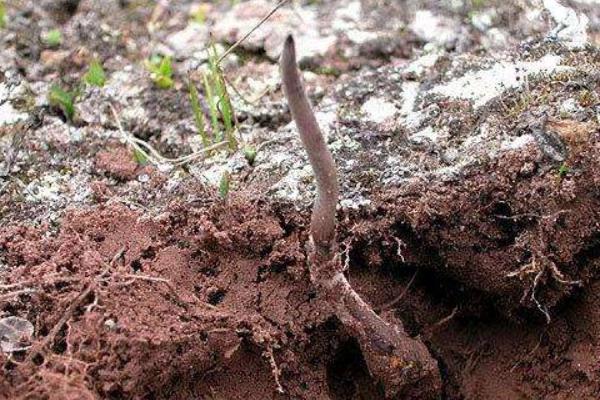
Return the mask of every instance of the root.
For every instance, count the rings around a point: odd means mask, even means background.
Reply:
[[[487,341],[481,341],[473,350],[469,351],[469,357],[466,361],[463,370],[462,374],[468,374],[472,372],[476,367],[481,359],[483,357],[488,354],[488,350],[489,342]]]
[[[543,337],[546,333],[545,329],[540,335],[536,345],[534,347],[525,357],[525,358],[529,358],[540,348],[542,341]],[[519,360],[511,367],[510,372],[514,372],[518,366],[525,362],[524,360]]]
[[[275,382],[277,390],[277,392],[283,394],[285,392],[280,382],[281,371],[276,362],[272,346],[268,346],[265,354],[268,358],[271,369],[271,372]]]
[[[223,141],[219,142],[188,155],[176,158],[168,158],[162,155],[148,143],[126,132],[121,123],[119,115],[113,105],[109,104],[110,108],[119,132],[126,143],[141,154],[153,164],[155,165],[168,164],[175,166],[181,166],[196,160],[205,158],[211,152],[225,146],[229,142]]]
[[[92,293],[95,288],[94,284],[88,284],[85,289],[81,291],[79,295],[75,298],[67,308],[60,319],[50,331],[43,341],[39,342],[33,346],[27,358],[30,362],[35,356],[44,351],[53,343],[56,336],[65,325],[75,312],[82,304],[87,297]]]
[[[336,255],[338,257],[343,260],[343,272],[345,272],[349,271],[350,263],[350,253],[352,249],[352,247],[353,237],[350,237],[350,238],[343,242],[343,250]]]
[[[431,337],[435,332],[437,330],[452,320],[456,315],[459,309],[458,306],[455,306],[450,314],[430,326],[425,330],[428,337]]]
[[[393,237],[397,244],[397,256],[401,258],[402,263],[405,263],[405,259],[402,253],[402,249],[406,247],[406,243],[405,243],[400,239],[396,237]]]
[[[536,305],[539,311],[545,316],[547,324],[550,324],[551,320],[551,317],[546,306],[542,305],[536,297],[535,295],[541,278],[543,276],[544,270],[540,270],[536,275],[533,282],[533,285],[530,291],[531,295],[530,294],[531,299]]]
[[[336,315],[352,336],[357,340],[370,373],[383,384],[387,398],[401,395],[405,398],[416,398],[423,399],[434,398],[439,394],[441,383],[437,361],[431,357],[427,348],[420,340],[409,337],[404,331],[402,326],[395,326],[384,321],[359,295],[351,286],[342,271],[342,264],[336,259],[330,261],[320,258],[314,251],[310,260],[311,280],[321,294],[335,307]]]
[[[396,297],[387,303],[375,309],[376,312],[381,312],[386,311],[392,308],[401,301],[408,292],[408,291],[412,285],[418,274],[418,270],[417,269],[407,284],[402,292]]]
[[[520,280],[524,280],[528,276],[534,274],[534,276],[531,287],[524,292],[521,301],[522,303],[528,296],[538,309],[544,316],[548,325],[551,321],[551,317],[547,307],[540,302],[536,296],[536,294],[542,278],[547,271],[553,279],[562,285],[575,286],[581,286],[582,282],[579,280],[567,280],[564,275],[558,268],[554,262],[545,258],[543,263],[539,263],[535,255],[534,255],[530,263],[524,265],[517,270],[506,274],[506,277],[512,278],[517,276]]]

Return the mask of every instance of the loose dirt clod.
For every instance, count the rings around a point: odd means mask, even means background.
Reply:
[[[306,150],[317,181],[318,196],[313,209],[310,230],[311,247],[308,261],[310,270],[311,280],[323,297],[334,306],[337,316],[359,344],[371,374],[384,384],[386,395],[391,397],[402,393],[406,399],[411,397],[425,399],[439,396],[441,388],[441,380],[436,361],[432,358],[424,344],[420,340],[410,338],[401,327],[393,326],[382,319],[358,294],[351,286],[344,274],[344,266],[336,255],[335,230],[335,215],[338,198],[338,189],[336,168],[331,154],[328,150],[303,88],[296,64],[295,47],[292,36],[287,37],[281,57],[281,64],[283,87],[295,122]]]

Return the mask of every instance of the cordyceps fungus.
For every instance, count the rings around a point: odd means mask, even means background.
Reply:
[[[333,158],[327,147],[305,93],[296,63],[295,48],[293,37],[289,35],[285,42],[280,61],[283,87],[292,114],[316,178],[318,196],[313,209],[310,230],[309,266],[311,283],[316,287],[318,294],[332,305],[338,318],[347,330],[358,342],[370,372],[384,387],[387,397],[426,399],[438,397],[442,388],[437,362],[430,355],[427,348],[420,340],[409,337],[402,327],[387,323],[354,291],[344,274],[344,269],[338,256],[335,235],[336,224],[335,216],[338,193],[337,173]]]

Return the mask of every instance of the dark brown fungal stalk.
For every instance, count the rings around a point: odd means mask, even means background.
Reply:
[[[295,48],[293,37],[289,35],[285,42],[280,61],[283,87],[292,115],[298,129],[302,143],[306,150],[316,179],[318,196],[313,209],[310,229],[311,245],[309,257],[310,278],[320,295],[327,299],[334,308],[337,316],[349,332],[358,342],[371,374],[385,386],[386,397],[399,396],[403,398],[427,399],[439,397],[441,388],[441,382],[437,362],[432,358],[424,344],[418,339],[413,339],[406,334],[402,326],[388,324],[355,292],[344,275],[342,264],[336,254],[337,247],[335,239],[335,215],[338,198],[338,187],[336,167],[332,156],[327,147],[305,93],[296,63]]]

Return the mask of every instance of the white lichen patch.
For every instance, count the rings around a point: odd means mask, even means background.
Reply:
[[[144,86],[139,84],[140,77],[137,72],[140,70],[140,66],[128,65],[121,70],[117,71],[110,75],[110,77],[103,89],[106,95],[119,99],[129,99],[138,97],[144,89]]]
[[[409,136],[409,140],[418,144],[421,144],[427,142],[436,142],[439,138],[447,135],[447,132],[442,132],[430,126],[428,126],[423,129]]]
[[[29,183],[23,190],[26,200],[32,202],[57,202],[60,198],[61,194],[64,190],[64,185],[66,177],[55,171],[53,171],[38,178]]]
[[[434,51],[435,52],[426,53],[413,61],[404,69],[403,73],[414,78],[420,78],[432,67],[433,67],[440,57],[441,53]]]
[[[304,204],[310,197],[310,193],[314,193],[313,190],[307,191],[307,184],[312,181],[313,177],[312,170],[308,164],[305,165],[298,168],[293,169],[274,185],[269,190],[269,195],[279,199],[283,199],[297,203],[297,207],[302,207]]]
[[[421,123],[424,117],[422,112],[415,110],[417,100],[419,93],[420,83],[416,82],[408,81],[402,83],[402,89],[401,93],[402,99],[402,105],[400,109],[401,121],[403,125],[410,129],[416,129]]]
[[[501,143],[500,150],[505,151],[516,150],[520,149],[529,144],[534,142],[535,140],[534,136],[529,134],[524,135],[514,138],[508,138]]]
[[[358,210],[362,208],[368,207],[372,202],[371,200],[365,197],[360,194],[358,194],[349,198],[342,199],[339,203],[340,209],[353,210]]]
[[[456,21],[445,17],[433,14],[431,10],[420,10],[415,13],[415,17],[413,21],[410,25],[410,29],[421,39],[427,42],[441,46],[449,45],[457,41],[460,33],[460,28]]]
[[[208,29],[206,25],[201,25],[197,23],[189,23],[183,30],[175,32],[166,38],[166,43],[173,52],[175,57],[180,58],[194,57],[195,58],[203,58],[207,57],[206,45],[208,37]]]
[[[470,18],[471,24],[479,30],[483,32],[487,31],[493,24],[493,21],[496,15],[495,9],[490,9],[483,12],[473,12]]]
[[[236,173],[243,169],[246,164],[246,162],[242,154],[238,152],[233,155],[224,150],[215,154],[214,156],[201,165],[193,165],[190,167],[190,171],[193,175],[198,177],[202,181],[209,186],[218,187],[224,174],[227,173],[229,174]]]
[[[0,85],[0,126],[13,124],[25,120],[28,115],[15,109],[11,102],[24,94],[24,85],[12,86],[8,86],[4,81]]]
[[[297,56],[300,61],[325,54],[333,45],[337,38],[333,35],[324,35],[319,32],[319,21],[316,8],[312,7],[302,7],[295,9],[281,8],[277,14],[266,22],[243,42],[241,46],[252,51],[265,50],[267,56],[274,60],[278,59],[285,37],[292,32],[298,42],[303,44],[297,48]],[[236,42],[247,32],[251,31],[273,7],[274,5],[264,0],[252,0],[245,2],[240,2],[217,20],[211,31],[217,40],[232,43]]]
[[[374,41],[386,36],[389,36],[389,32],[379,31],[373,30],[365,26],[366,25],[363,16],[363,8],[360,1],[351,1],[337,8],[333,16],[330,29],[338,35],[344,35],[349,41],[355,45],[361,45],[369,42]],[[354,46],[345,49],[344,54],[347,57],[351,57],[357,54],[357,48]],[[328,30],[326,26],[323,30]]]
[[[398,111],[395,105],[383,98],[377,97],[371,97],[362,105],[361,110],[370,121],[377,123],[382,123],[396,115]]]
[[[362,6],[361,1],[355,0],[349,2],[343,6],[338,8],[335,13],[332,24],[332,28],[337,31],[341,32],[345,32],[349,31],[354,30],[359,22],[362,11]]]
[[[315,112],[315,116],[320,127],[323,135],[326,141],[330,137],[334,129],[334,126],[337,120],[336,109],[331,107],[331,104],[329,107],[319,108],[319,110]]]
[[[582,110],[582,108],[577,100],[573,98],[570,98],[566,100],[560,105],[560,111],[561,115],[565,115],[568,116],[577,112],[581,110]]]
[[[372,41],[376,40],[381,37],[381,33],[376,32],[357,29],[354,29],[343,32],[351,42],[355,44],[363,44]]]
[[[0,104],[0,126],[5,125],[9,125],[14,124],[27,118],[27,114],[19,112],[20,111],[15,110],[9,102],[5,102],[2,104]]]
[[[489,68],[468,73],[461,77],[439,85],[433,88],[430,92],[446,97],[473,101],[474,108],[479,108],[508,90],[522,87],[533,74],[550,74],[555,72],[570,71],[571,67],[561,66],[561,56],[548,54],[536,61],[520,61],[512,62],[500,61]]]
[[[329,148],[334,152],[344,149],[351,150],[359,150],[361,147],[360,143],[348,136],[338,136],[337,139],[329,144]],[[353,160],[348,160],[348,164],[353,163]]]
[[[557,25],[548,35],[548,37],[557,39],[572,48],[580,48],[587,44],[589,40],[587,30],[588,30],[589,18],[583,14],[579,14],[572,8],[564,6],[558,0],[543,0],[543,6],[547,9]]]

